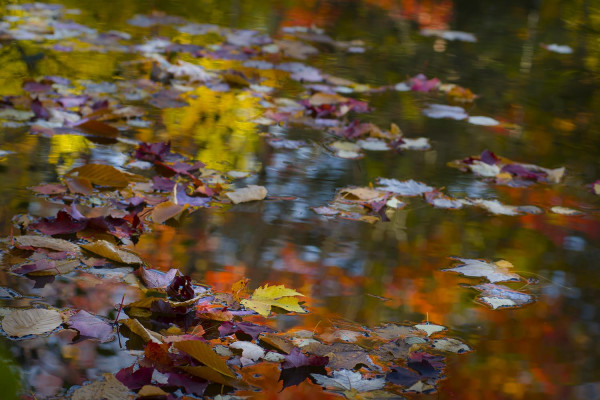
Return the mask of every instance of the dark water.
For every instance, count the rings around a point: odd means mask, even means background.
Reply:
[[[237,126],[234,108],[243,106],[234,97],[205,98],[195,107],[151,111],[162,123],[134,131],[131,136],[142,141],[172,140],[175,149],[197,157],[211,167],[256,171],[241,183],[266,185],[271,196],[297,196],[295,201],[271,201],[238,205],[226,212],[211,209],[195,211],[178,227],[165,226],[141,238],[135,249],[156,268],[175,266],[198,280],[223,289],[239,278],[249,277],[255,287],[266,282],[294,287],[311,297],[310,304],[319,316],[282,319],[280,328],[299,326],[313,328],[324,315],[372,326],[385,321],[431,321],[449,327],[451,334],[466,341],[476,351],[449,360],[446,379],[432,399],[600,399],[600,249],[599,198],[584,186],[600,178],[600,118],[600,2],[596,1],[324,1],[64,1],[60,4],[83,11],[72,19],[101,31],[117,29],[139,37],[170,34],[169,27],[145,29],[126,24],[129,17],[155,9],[193,21],[260,30],[275,36],[282,26],[316,24],[337,40],[363,39],[368,47],[365,54],[352,54],[329,48],[307,62],[326,72],[372,86],[393,85],[419,73],[469,88],[480,97],[467,107],[470,115],[485,115],[516,126],[505,130],[472,125],[462,121],[428,119],[420,112],[427,103],[440,103],[440,98],[430,94],[390,91],[364,96],[375,110],[360,117],[384,127],[394,122],[410,137],[429,137],[434,147],[426,152],[372,153],[358,161],[335,158],[318,145],[294,151],[270,149],[255,127]],[[45,203],[25,189],[29,186],[57,180],[57,175],[89,159],[117,163],[124,146],[92,144],[82,137],[29,135],[26,128],[1,128],[0,149],[15,152],[0,160],[0,233],[9,236],[14,214],[52,215],[61,207]],[[574,207],[585,213],[577,218],[548,213],[515,217],[490,215],[474,208],[455,211],[435,209],[414,199],[389,222],[372,224],[342,220],[326,220],[309,209],[329,202],[339,187],[367,185],[378,177],[420,180],[456,196],[497,198],[509,204]],[[0,95],[20,93],[22,80],[47,74],[98,81],[125,80],[135,77],[127,53],[52,52],[28,41],[2,43],[1,56]],[[69,353],[61,349],[61,338],[36,338],[18,348],[6,340],[16,364],[25,366],[24,382],[49,396],[74,383],[65,371],[72,370],[88,380],[131,364],[131,357],[115,356],[118,345],[78,346]],[[539,301],[525,308],[492,311],[474,302],[475,293],[458,286],[471,280],[439,271],[451,265],[450,256],[509,260],[522,275],[540,280],[532,289]],[[485,147],[511,159],[552,168],[565,166],[568,174],[561,185],[535,185],[526,189],[497,186],[446,166],[449,161],[480,153]],[[478,36],[476,44],[419,36],[419,28],[434,26],[469,32]],[[273,127],[289,137],[319,143],[324,133],[309,129]],[[102,289],[79,288],[84,292],[59,291],[45,296],[88,296],[91,303]],[[573,54],[558,54],[541,48],[542,43],[570,45]],[[196,119],[195,114],[210,107],[212,101],[220,122]],[[17,285],[17,279],[2,271],[0,285]],[[121,294],[114,294],[107,302],[118,303]],[[296,95],[298,88],[291,86],[287,94]],[[181,43],[191,40],[180,33]]]

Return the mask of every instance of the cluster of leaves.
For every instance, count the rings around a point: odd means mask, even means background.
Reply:
[[[445,209],[456,210],[469,206],[479,207],[493,214],[498,215],[516,216],[526,214],[539,214],[545,211],[541,207],[529,205],[521,206],[506,205],[495,199],[469,198],[454,198],[444,194],[441,190],[420,182],[412,180],[401,181],[388,178],[378,178],[376,187],[348,187],[339,189],[335,199],[326,206],[314,207],[313,211],[320,215],[368,222],[389,221],[396,210],[404,208],[407,204],[405,198],[420,197],[433,207]],[[501,178],[519,187],[523,186],[523,175],[517,175],[522,171],[531,170],[541,171],[536,174],[544,183],[561,177],[564,172],[564,168],[550,170],[528,164],[510,163],[503,163],[505,170],[494,175],[497,180]],[[580,211],[564,207],[553,206],[549,208],[550,212],[571,216],[582,215]],[[465,165],[474,166],[475,171],[483,170],[491,166],[476,159]],[[486,150],[482,156],[489,155],[495,156],[490,152]],[[500,171],[500,167],[495,164],[492,166]],[[513,171],[514,175],[507,171]]]
[[[483,278],[489,282],[471,286],[467,286],[480,292],[476,299],[479,302],[493,309],[510,308],[517,308],[535,302],[535,297],[527,292],[510,289],[508,286],[496,284],[499,282],[521,282],[525,280],[523,277],[513,272],[513,265],[509,262],[505,260],[501,260],[494,262],[483,260],[454,258],[461,263],[443,271],[452,271],[468,277]],[[528,283],[534,283],[533,280]]]

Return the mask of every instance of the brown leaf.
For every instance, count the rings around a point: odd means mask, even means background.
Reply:
[[[54,330],[63,323],[63,319],[58,311],[46,309],[24,309],[22,310],[12,310],[2,321],[2,329],[10,336],[20,337],[33,334],[40,334]]]
[[[75,193],[82,194],[88,196],[92,194],[93,190],[92,183],[86,178],[75,177],[71,178],[64,179],[71,193]]]
[[[189,206],[186,204],[184,205],[176,204],[171,201],[166,201],[155,206],[152,211],[151,215],[153,222],[158,223],[162,223],[178,215],[185,210]]]
[[[81,130],[92,135],[110,138],[114,138],[118,137],[119,133],[118,129],[106,123],[95,120],[88,120],[76,126],[76,127]]]
[[[266,333],[259,337],[260,341],[284,353],[289,354],[296,347],[293,343],[286,339],[278,335],[270,333]]]
[[[233,371],[226,364],[208,345],[201,341],[194,340],[192,341],[183,341],[174,343],[174,347],[189,355],[216,371],[222,374],[230,377],[234,377]]]
[[[121,171],[109,165],[99,164],[88,164],[75,168],[69,171],[65,176],[72,177],[75,173],[78,178],[85,178],[94,184],[103,186],[120,187],[126,187],[131,182],[142,182],[146,180],[144,177],[126,172]]]
[[[83,248],[91,252],[116,262],[127,264],[143,264],[143,261],[137,255],[132,252],[119,248],[111,243],[104,240],[98,240],[98,241],[86,244],[81,246]]]
[[[15,246],[21,248],[45,248],[62,252],[80,253],[81,251],[79,247],[73,243],[62,239],[58,239],[45,236],[26,235],[22,236],[18,236],[14,237]]]

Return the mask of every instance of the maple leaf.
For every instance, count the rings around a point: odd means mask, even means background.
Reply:
[[[298,303],[296,296],[304,296],[292,289],[286,288],[282,285],[272,286],[265,285],[264,287],[260,287],[254,291],[251,298],[240,301],[247,308],[255,311],[259,314],[266,317],[270,314],[272,305],[289,311],[301,313],[307,313]]]
[[[344,390],[351,390],[353,389],[359,392],[381,389],[385,384],[385,378],[369,379],[364,379],[361,373],[343,369],[338,371],[334,371],[332,378],[324,375],[312,374],[312,377],[316,380],[318,384],[328,387]]]

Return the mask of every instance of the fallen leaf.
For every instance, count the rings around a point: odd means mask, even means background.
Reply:
[[[119,248],[111,243],[104,240],[100,240],[94,242],[82,245],[81,247],[93,253],[101,256],[110,260],[126,264],[143,264],[143,261],[135,254],[129,251],[124,250]]]
[[[71,400],[87,400],[92,399],[115,400],[123,400],[132,399],[136,396],[112,374],[106,373],[104,375],[104,381],[96,381],[76,389],[71,396]]]
[[[385,384],[385,378],[368,379],[364,379],[361,373],[352,371],[345,369],[337,371],[333,371],[332,378],[324,375],[312,374],[311,375],[317,382],[317,383],[326,387],[342,390],[355,390],[359,392],[363,392],[381,389]]]
[[[130,329],[134,333],[141,337],[145,342],[153,342],[159,344],[163,343],[165,337],[158,333],[147,329],[136,319],[125,319],[127,320],[119,321]]]
[[[430,192],[436,189],[421,182],[418,182],[413,180],[399,181],[395,179],[383,178],[377,178],[377,183],[381,185],[378,189],[382,191],[392,192],[398,194],[402,196],[419,196],[425,193]]]
[[[91,183],[102,186],[121,187],[126,187],[131,182],[143,182],[147,180],[144,177],[137,175],[121,171],[109,165],[99,164],[87,164],[80,167],[74,168],[65,175],[69,177],[75,174],[79,178],[87,178]]]
[[[441,339],[434,339],[432,345],[433,348],[437,350],[455,353],[459,354],[471,351],[471,348],[466,344],[457,339],[451,338],[445,338]]]
[[[233,373],[229,367],[208,345],[201,341],[182,341],[174,343],[173,346],[177,349],[189,355],[198,361],[218,372],[229,377],[234,377]]]
[[[434,333],[440,332],[446,330],[446,327],[439,325],[426,323],[424,324],[420,324],[414,325],[414,328],[421,330],[427,333],[428,336],[430,336]]]
[[[475,299],[494,309],[520,307],[535,301],[535,297],[527,293],[511,289],[505,286],[491,283],[486,283],[479,285],[471,286],[472,288],[481,292],[480,296]]]
[[[267,194],[267,190],[264,186],[250,185],[245,188],[237,189],[231,192],[224,193],[234,204],[238,204],[244,202],[263,200]]]
[[[166,396],[169,394],[160,388],[156,386],[150,385],[145,385],[138,391],[137,395],[142,398],[147,397],[161,397]]]
[[[33,309],[13,310],[2,320],[2,329],[10,336],[21,337],[32,334],[37,335],[52,331],[62,324],[63,320],[59,312],[55,310],[31,308]]]
[[[166,201],[157,205],[153,208],[151,213],[152,221],[156,223],[162,223],[181,214],[181,213],[188,208],[188,204],[176,204],[171,201]]]
[[[261,315],[266,317],[270,314],[272,305],[288,311],[303,313],[307,312],[298,304],[297,296],[303,296],[302,294],[295,291],[296,290],[286,288],[282,285],[271,286],[265,285],[264,287],[260,287],[254,291],[251,298],[242,300],[241,302],[245,307],[255,311]]]
[[[239,341],[232,343],[229,347],[232,349],[237,349],[242,350],[242,359],[246,359],[256,362],[257,361],[265,356],[265,351],[259,346],[253,343],[245,341]],[[242,365],[245,365],[244,361],[242,360]]]
[[[554,206],[550,208],[550,211],[556,214],[571,216],[579,215],[583,214],[581,211],[571,208],[559,206]]]
[[[17,247],[24,248],[45,248],[55,250],[60,252],[61,251],[73,253],[81,253],[80,247],[75,244],[65,240],[42,236],[26,235],[24,236],[17,236],[13,238]]]
[[[65,181],[70,192],[84,195],[88,196],[92,194],[93,189],[92,185],[89,179],[81,177],[74,177],[65,179]]]
[[[70,317],[69,321],[67,323],[70,327],[79,331],[80,335],[99,339],[100,341],[105,342],[113,338],[113,327],[109,323],[102,319],[89,313],[84,310],[80,310],[79,312]]]
[[[513,264],[506,262],[491,263],[484,260],[453,258],[452,259],[459,261],[461,264],[449,269],[445,269],[442,271],[452,271],[470,277],[481,277],[485,278],[492,283],[508,281],[520,281],[521,277],[518,275],[509,271]]]

